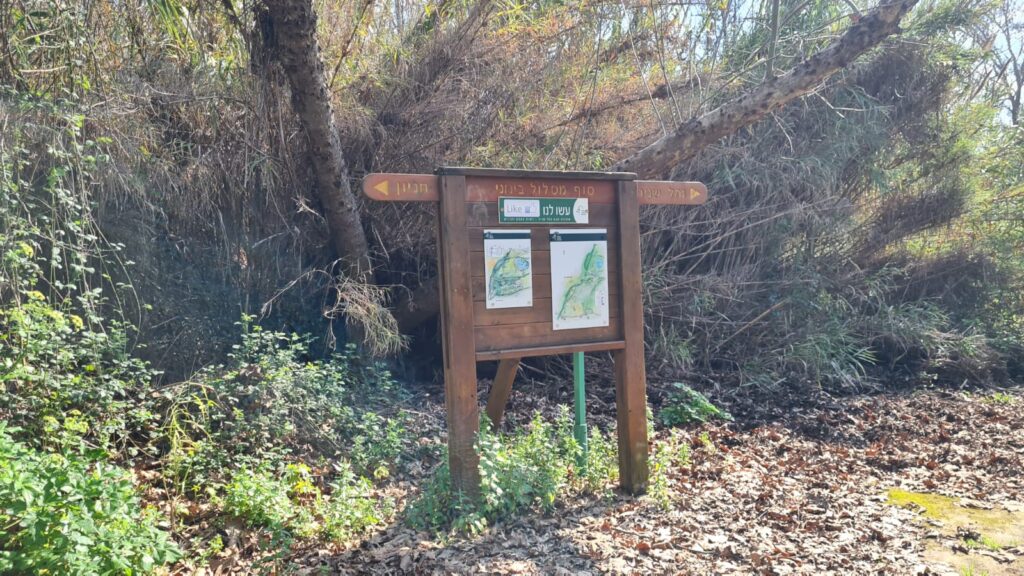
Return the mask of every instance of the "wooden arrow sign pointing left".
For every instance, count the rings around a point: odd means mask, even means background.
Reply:
[[[366,176],[363,182],[363,191],[366,196],[372,199],[382,201],[438,201],[438,177],[434,175],[422,174],[374,173]]]

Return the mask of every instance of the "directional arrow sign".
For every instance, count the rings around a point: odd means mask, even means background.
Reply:
[[[363,182],[363,192],[369,198],[380,201],[415,201],[426,202],[439,200],[439,176],[423,174],[376,173],[367,175]],[[639,205],[698,205],[707,202],[707,187],[701,182],[650,181],[636,180]],[[491,180],[499,184],[490,186],[495,190],[476,191],[479,198],[469,201],[497,201],[499,197],[521,195],[534,196],[587,197],[588,191],[577,192],[570,181],[550,181],[546,179],[537,179],[537,186],[529,187],[530,181],[521,179],[523,193],[502,192],[509,186],[502,188],[501,184],[508,184],[499,178],[476,178],[477,181],[493,184]],[[590,196],[591,203],[615,203],[614,197],[610,192],[606,199]],[[547,184],[558,192],[546,193]],[[592,196],[595,191],[589,191]]]
[[[683,205],[695,205],[704,204],[707,200],[707,187],[701,182],[649,181],[637,180],[636,184],[639,203],[643,205],[656,204]]]
[[[382,201],[438,201],[438,177],[434,175],[417,174],[378,173],[366,176],[363,183],[363,193],[371,199]]]

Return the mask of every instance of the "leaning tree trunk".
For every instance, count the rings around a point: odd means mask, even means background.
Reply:
[[[642,177],[653,178],[668,177],[674,168],[694,157],[701,150],[736,131],[757,121],[789,102],[812,91],[823,81],[890,36],[900,31],[899,22],[919,0],[900,0],[881,5],[859,19],[833,44],[804,61],[783,75],[771,78],[753,90],[701,116],[693,118],[678,126],[676,130],[615,165],[615,170],[635,172]]]
[[[881,5],[864,15],[835,42],[781,76],[771,78],[750,92],[726,103],[711,112],[684,122],[673,132],[615,165],[614,170],[635,172],[642,178],[668,177],[673,169],[692,158],[703,149],[719,140],[757,121],[789,102],[812,91],[823,81],[890,36],[900,32],[899,22],[919,0],[899,0]],[[401,330],[407,333],[439,312],[437,279],[425,283],[397,306],[394,314]]]
[[[335,122],[316,35],[316,17],[311,0],[266,0],[265,3],[276,40],[275,54],[288,78],[291,89],[293,105],[308,141],[309,154],[316,183],[316,192],[327,222],[334,250],[343,264],[343,270],[347,276],[364,283],[372,281],[372,271],[367,243],[357,203],[349,182],[349,176]]]

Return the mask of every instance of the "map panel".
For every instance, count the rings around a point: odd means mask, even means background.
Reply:
[[[607,228],[595,229],[552,229],[550,233],[552,300],[552,328],[556,330],[602,327],[609,325],[609,305],[607,243]]]
[[[533,302],[531,242],[529,230],[483,230],[484,244],[486,300],[486,308],[490,309],[524,307],[531,307]]]

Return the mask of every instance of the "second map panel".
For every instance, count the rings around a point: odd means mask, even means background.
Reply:
[[[609,325],[609,307],[607,229],[551,229],[550,234],[550,244],[552,295],[552,328],[556,330],[602,327]]]

